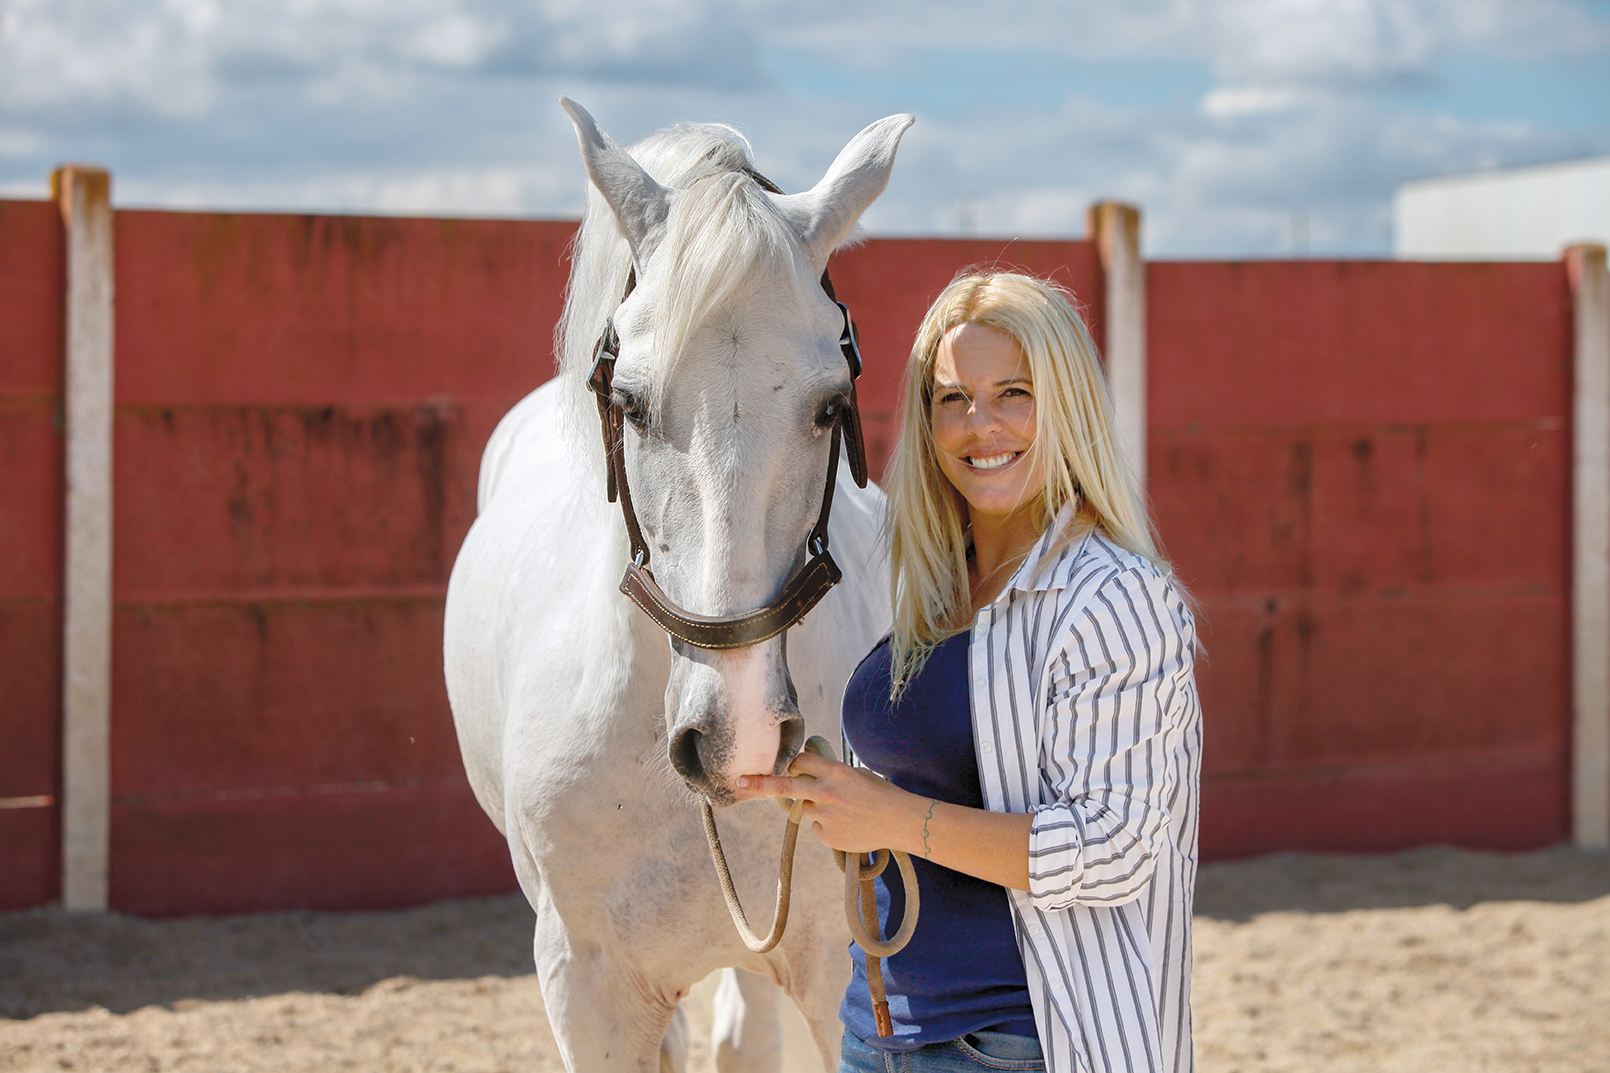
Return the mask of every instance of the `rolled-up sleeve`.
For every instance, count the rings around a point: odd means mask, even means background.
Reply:
[[[1182,718],[1195,708],[1184,696],[1192,687],[1195,636],[1192,615],[1167,580],[1147,569],[1115,571],[1073,615],[1048,669],[1040,742],[1041,805],[1034,807],[1029,852],[1030,897],[1039,909],[1054,910],[1076,905],[1115,905],[1138,898],[1151,880],[1168,833],[1172,808],[1180,791],[1174,753],[1186,745]]]

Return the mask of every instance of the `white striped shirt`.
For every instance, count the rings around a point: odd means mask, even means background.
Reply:
[[[1030,891],[1008,891],[1048,1073],[1190,1073],[1193,1067],[1190,1025],[1191,915],[1197,860],[1197,808],[1201,747],[1201,718],[1193,670],[1196,639],[1194,617],[1176,587],[1151,564],[1093,531],[1049,557],[1068,512],[1041,539],[998,598],[974,617],[970,645],[975,750],[985,802],[992,811],[1035,814],[1030,837]]]

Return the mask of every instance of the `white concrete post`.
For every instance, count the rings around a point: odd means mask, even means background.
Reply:
[[[62,865],[62,898],[66,910],[103,911],[108,907],[112,566],[113,230],[109,173],[95,167],[65,166],[52,175],[52,190],[63,219],[66,240],[65,383],[65,502]]]
[[[1114,406],[1117,431],[1122,449],[1143,493],[1147,474],[1147,417],[1146,302],[1145,265],[1140,253],[1140,213],[1136,207],[1118,202],[1098,202],[1089,209],[1089,231],[1097,247],[1105,278],[1105,347],[1106,369]]]
[[[1601,245],[1575,245],[1564,252],[1573,299],[1575,359],[1573,429],[1574,438],[1572,615],[1573,629],[1573,696],[1572,809],[1573,841],[1579,848],[1610,849],[1610,278],[1606,265],[1606,248]]]

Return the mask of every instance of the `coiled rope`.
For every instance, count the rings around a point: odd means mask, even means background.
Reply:
[[[908,853],[883,849],[867,856],[871,859],[863,865],[862,855],[833,850],[836,863],[844,875],[844,905],[853,940],[865,951],[868,986],[880,1038],[894,1034],[880,962],[905,948],[914,932],[920,909],[920,897],[915,872]],[[702,798],[701,805],[705,833],[722,892],[735,927],[748,950],[764,954],[777,946],[786,928],[790,904],[793,863],[804,801],[777,798],[778,805],[788,812],[779,867],[778,886],[772,924],[765,938],[758,937],[750,926],[731,877],[710,803]],[[883,873],[892,857],[901,875],[906,898],[905,912],[894,936],[886,941],[879,937],[874,879]],[[836,759],[831,743],[819,735],[806,741],[805,750],[830,759]]]

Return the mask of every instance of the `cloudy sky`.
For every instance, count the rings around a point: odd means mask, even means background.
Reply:
[[[51,167],[69,160],[110,166],[119,205],[560,217],[578,213],[584,179],[558,93],[578,98],[621,141],[680,120],[732,122],[752,139],[760,168],[789,190],[810,185],[854,131],[891,111],[915,112],[890,188],[864,220],[872,234],[1079,235],[1090,200],[1115,196],[1141,204],[1152,256],[1383,254],[1390,249],[1390,195],[1397,182],[1426,175],[1610,153],[1610,0],[768,0],[0,0],[0,196],[43,197]]]

